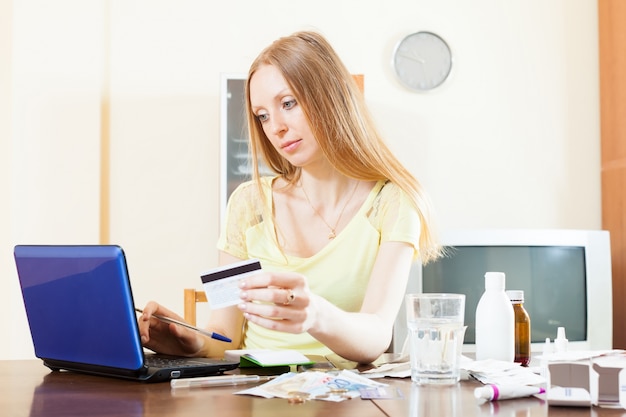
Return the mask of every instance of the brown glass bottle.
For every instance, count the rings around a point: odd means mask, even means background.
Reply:
[[[531,359],[531,324],[529,316],[523,305],[524,301],[524,292],[519,290],[506,291],[513,305],[515,321],[515,362],[519,363],[523,366],[529,366]]]

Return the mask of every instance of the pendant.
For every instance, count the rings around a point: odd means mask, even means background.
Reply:
[[[331,240],[333,240],[336,236],[336,234],[334,230],[331,230],[328,235],[328,239]]]

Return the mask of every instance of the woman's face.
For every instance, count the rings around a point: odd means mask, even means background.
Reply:
[[[304,112],[283,76],[275,66],[269,65],[264,65],[259,67],[250,79],[250,99],[252,111],[261,124],[265,134],[275,149],[292,164],[301,167],[312,163],[322,158],[322,153],[310,127]]]

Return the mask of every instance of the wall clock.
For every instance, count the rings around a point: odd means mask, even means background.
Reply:
[[[393,55],[393,67],[400,82],[406,87],[414,91],[429,91],[441,85],[449,76],[452,66],[452,53],[447,43],[437,34],[426,31],[420,31],[411,34],[402,39],[395,48]]]

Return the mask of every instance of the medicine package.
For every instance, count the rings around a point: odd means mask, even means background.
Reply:
[[[201,274],[201,278],[208,301],[212,309],[218,309],[238,304],[241,300],[239,296],[240,291],[239,284],[240,280],[252,274],[261,270],[260,260],[254,259],[244,261],[212,269]]]

